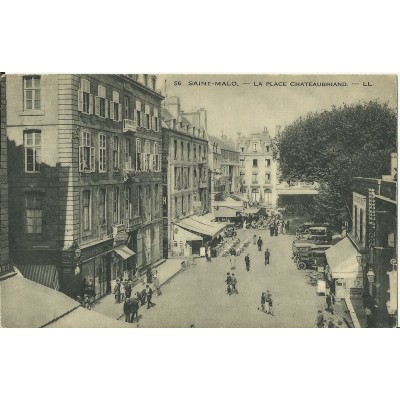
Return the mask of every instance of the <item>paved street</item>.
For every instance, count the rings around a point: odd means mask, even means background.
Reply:
[[[240,230],[239,239],[250,238],[254,233],[261,234],[264,243],[263,248],[267,247],[271,248],[271,264],[264,267],[264,253],[258,251],[256,246],[251,243],[247,248],[251,259],[251,268],[249,273],[244,269],[244,259],[246,252],[237,257],[237,268],[234,272],[237,277],[239,294],[230,296],[225,293],[225,283],[226,273],[230,272],[229,257],[214,258],[211,263],[206,263],[205,259],[198,259],[198,266],[182,272],[163,287],[163,295],[154,301],[157,305],[149,310],[140,308],[141,317],[139,327],[189,327],[193,324],[198,327],[313,327],[318,308],[324,306],[324,297],[318,297],[315,292],[315,287],[307,284],[305,276],[308,271],[298,271],[291,258],[291,246],[293,235],[281,235],[271,238],[268,231]],[[273,294],[275,316],[267,315],[257,310],[260,305],[261,292],[268,290]]]

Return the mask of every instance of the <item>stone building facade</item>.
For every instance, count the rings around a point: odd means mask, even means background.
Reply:
[[[143,269],[161,259],[162,234],[161,185],[161,144],[160,108],[162,97],[155,89],[156,77],[151,75],[8,75],[7,82],[9,150],[10,192],[10,250],[23,273],[45,281],[40,283],[55,287],[74,297],[80,294],[89,280],[93,281],[97,298],[111,291],[112,281],[119,276],[132,277],[136,268]]]

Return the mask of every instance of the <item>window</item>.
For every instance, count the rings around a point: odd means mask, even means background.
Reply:
[[[160,172],[161,168],[160,163],[159,146],[159,144],[160,143],[156,142],[154,144],[153,164],[153,170],[159,172]]]
[[[154,108],[154,125],[153,127],[156,132],[160,131],[159,130],[159,124],[158,113],[158,109],[156,108]]]
[[[177,140],[174,140],[174,160],[177,160]]]
[[[150,106],[147,104],[145,104],[145,128],[147,129],[151,129],[151,125],[150,110]]]
[[[107,168],[107,158],[106,139],[106,135],[104,134],[100,134],[99,137],[99,172],[106,172]]]
[[[197,153],[196,144],[194,144],[194,159],[196,162],[197,158]]]
[[[87,231],[91,229],[91,192],[87,190],[86,190],[84,191],[83,192],[82,202],[83,208],[83,231]]]
[[[184,160],[184,144],[182,140],[181,143],[181,160]]]
[[[131,143],[130,139],[125,139],[125,169],[129,169],[128,170],[132,169],[131,150]]]
[[[258,160],[257,159],[253,159],[253,164],[252,162],[253,167],[258,167]]]
[[[265,183],[268,184],[270,183],[270,173],[266,173],[265,176]]]
[[[136,115],[137,127],[142,127],[143,125],[142,115],[141,106],[141,102],[137,100],[136,101]]]
[[[122,121],[122,104],[120,104],[119,99],[119,93],[115,91],[112,92],[113,96],[113,101],[110,102],[110,119],[114,120],[114,121],[118,122]]]
[[[82,79],[80,85],[80,89],[78,92],[78,111],[80,111],[84,113],[89,115],[93,113],[93,96],[90,92],[90,83],[87,79]]]
[[[187,180],[188,186],[190,189],[191,183],[191,169],[192,168],[188,167],[188,173]]]
[[[146,212],[145,213],[147,222],[151,220],[152,204],[151,199],[152,201],[151,194],[151,189],[150,185],[146,185],[145,192],[145,208]]]
[[[257,144],[255,143],[253,143],[253,152],[257,152]]]
[[[252,184],[257,184],[258,182],[258,175],[257,173],[253,173],[252,176]]]
[[[106,224],[106,219],[107,221],[106,214],[106,189],[100,189],[99,192],[99,200],[98,204],[99,210],[99,224],[102,225]]]
[[[127,220],[132,219],[133,215],[132,198],[131,189],[130,187],[126,187],[125,192],[125,219]]]
[[[203,150],[203,155],[205,161],[206,158],[206,148],[204,145]]]
[[[225,165],[223,168],[223,175],[226,176],[227,176],[227,168]]]
[[[142,169],[142,152],[141,139],[136,139],[136,169],[137,171],[141,171]]]
[[[103,85],[98,85],[98,96],[95,97],[95,113],[96,115],[101,117],[102,118],[108,118],[109,110],[108,104],[108,100],[106,98],[106,89]]]
[[[244,152],[244,147],[241,147],[241,152]]]
[[[245,167],[245,160],[244,159],[240,159],[240,167],[243,168]]]
[[[41,130],[25,130],[24,133],[24,141],[25,163],[25,172],[37,172],[40,170],[41,162]]]
[[[191,196],[189,193],[188,198],[188,213],[192,212],[191,211]]]
[[[187,143],[187,160],[190,160],[190,143]]]
[[[142,208],[141,210],[142,194],[142,189],[140,185],[137,186],[136,195],[137,195],[136,199],[136,203],[137,207],[136,208],[137,216],[140,216],[141,214]]]
[[[95,150],[92,144],[92,139],[91,134],[88,130],[81,131],[81,144],[79,148],[79,171],[87,173],[94,172],[95,170]]]
[[[174,189],[178,188],[177,187],[177,169],[178,171],[177,167],[174,167]]]
[[[360,223],[359,226],[360,224],[360,229],[359,240],[362,245],[363,239],[363,209],[360,208],[360,214],[359,219]]]
[[[265,159],[265,167],[268,168],[271,166],[271,160],[269,159]]]
[[[158,213],[159,211],[159,185],[157,184],[155,185],[154,198],[154,207],[155,213]]]
[[[129,119],[130,115],[129,110],[129,97],[126,97],[125,95],[124,100],[124,117],[125,119]]]
[[[31,193],[27,193],[25,198],[26,202],[26,232],[29,234],[42,234],[43,216],[42,203],[43,195],[40,193],[33,192]]]
[[[151,150],[150,141],[145,141],[145,153],[144,160],[145,158],[144,166],[144,170],[146,171],[150,171],[150,167],[151,165],[150,161],[151,157]]]
[[[270,146],[267,145],[266,148],[266,152],[269,152],[270,150]]]
[[[41,97],[40,76],[30,76],[28,77],[24,77],[24,106],[25,110],[41,110]]]
[[[120,149],[119,138],[115,136],[113,139],[113,167],[114,171],[118,171],[119,169],[119,161]]]
[[[119,189],[120,188],[117,187],[113,188],[113,222],[114,224],[118,224],[119,222]]]
[[[184,196],[182,196],[181,199],[181,214],[184,214],[185,213],[184,202]]]

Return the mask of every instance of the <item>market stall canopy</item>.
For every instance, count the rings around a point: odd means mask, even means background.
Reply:
[[[336,244],[325,251],[328,264],[332,273],[332,278],[337,279],[350,277],[359,274],[360,266],[357,257],[359,253],[352,243],[350,239],[346,237]]]
[[[242,211],[242,208],[235,208],[222,206],[218,206],[215,208],[214,215],[217,218],[232,218],[237,216],[237,212]]]
[[[0,281],[1,299],[1,322],[3,327],[18,328],[30,328],[41,327],[79,307],[79,303],[66,295],[60,292],[37,283],[25,278],[19,274],[7,279]]]
[[[207,214],[202,216],[192,216],[175,223],[177,225],[189,231],[200,235],[204,237],[211,237],[213,238],[221,232],[226,228],[228,224],[213,222],[212,219],[214,218],[211,214]]]
[[[121,258],[125,260],[136,254],[135,252],[134,252],[126,246],[125,245],[121,245],[117,247],[114,250]]]
[[[202,237],[191,232],[181,227],[175,225],[174,229],[174,233],[173,240],[178,241],[202,241],[203,239]]]
[[[75,327],[84,328],[128,328],[133,327],[130,325],[122,321],[111,318],[99,313],[94,310],[88,310],[82,307],[78,307],[78,308],[67,314],[61,318],[45,326],[47,328],[77,328]]]

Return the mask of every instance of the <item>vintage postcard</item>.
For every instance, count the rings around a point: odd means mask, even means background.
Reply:
[[[397,276],[397,75],[248,75],[82,74],[2,74],[1,78],[0,203],[0,327],[199,328],[386,328],[398,325]]]

